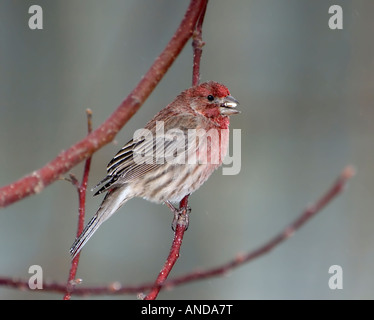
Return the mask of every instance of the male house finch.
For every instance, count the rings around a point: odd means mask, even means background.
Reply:
[[[73,257],[77,255],[85,244],[102,223],[130,199],[134,197],[142,197],[150,201],[158,203],[165,203],[171,208],[173,202],[179,202],[187,195],[197,190],[222,163],[223,158],[227,152],[229,140],[229,116],[240,112],[236,108],[238,101],[231,96],[229,90],[223,85],[216,82],[210,81],[185,90],[155,116],[138,135],[128,142],[114,157],[107,166],[107,176],[95,187],[100,187],[96,194],[107,192],[97,212],[71,247],[70,252]],[[160,133],[159,127],[164,131]]]

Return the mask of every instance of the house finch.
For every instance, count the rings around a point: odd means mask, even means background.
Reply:
[[[142,197],[150,201],[158,203],[165,203],[171,208],[173,202],[179,202],[187,195],[197,190],[222,163],[223,158],[227,152],[229,140],[229,116],[240,112],[235,109],[238,104],[237,100],[232,97],[228,89],[220,83],[209,81],[184,91],[172,102],[158,113],[142,130],[138,130],[136,135],[117,153],[107,166],[107,176],[95,187],[99,187],[95,195],[107,192],[97,212],[71,247],[70,252],[73,257],[77,255],[85,244],[102,223],[130,199],[134,197]]]

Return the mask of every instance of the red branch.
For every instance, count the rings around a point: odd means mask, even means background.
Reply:
[[[91,157],[88,157],[85,162],[84,171],[82,181],[80,185],[74,175],[70,175],[72,183],[76,186],[78,192],[79,202],[79,213],[78,217],[77,238],[81,234],[84,228],[85,212],[86,194],[88,179],[91,163]],[[80,253],[78,253],[71,262],[71,266],[68,279],[66,286],[66,290],[63,299],[66,300],[70,300],[73,289],[76,284],[80,283],[79,279],[75,279],[78,267],[79,261]],[[92,111],[89,109],[86,110],[87,115],[88,133],[89,135],[92,131]]]
[[[305,209],[299,216],[280,233],[258,248],[246,254],[239,254],[232,260],[218,267],[202,271],[193,272],[187,275],[179,277],[165,283],[164,286],[173,286],[185,283],[212,277],[222,275],[235,268],[246,263],[248,263],[261,256],[269,252],[281,243],[294,235],[295,232],[325,207],[336,197],[343,191],[347,183],[347,181],[355,175],[355,169],[351,166],[347,166],[342,172],[330,189],[314,204]]]
[[[75,144],[65,151],[62,151],[58,156],[43,167],[20,179],[4,187],[0,188],[0,208],[5,207],[30,195],[39,193],[47,186],[59,178],[63,174],[67,172],[76,165],[90,156],[99,149],[113,140],[116,134],[137,111],[163,77],[193,33],[194,28],[201,14],[202,9],[206,6],[206,0],[191,0],[188,8],[180,25],[170,41],[164,50],[155,61],[151,67],[138,84],[121,104],[103,124],[85,138]]]
[[[235,268],[250,262],[268,253],[290,237],[301,227],[324,208],[343,191],[349,179],[354,176],[355,172],[354,167],[348,166],[342,172],[339,177],[335,182],[322,196],[314,205],[310,206],[306,209],[290,224],[280,233],[256,249],[246,254],[237,255],[234,259],[220,266],[205,270],[192,272],[159,284],[160,289],[179,285],[190,282],[213,277],[222,275]],[[116,282],[106,286],[84,287],[74,287],[73,295],[92,295],[115,294],[134,294],[148,290],[154,289],[155,283],[148,283],[136,286],[122,286],[120,283]],[[29,289],[27,280],[4,278],[0,278],[0,285],[7,286],[13,288],[26,290]],[[44,293],[46,291],[64,293],[67,285],[55,283],[43,283],[43,290],[36,290]]]
[[[192,86],[197,86],[200,82],[200,64],[202,53],[202,48],[205,44],[206,43],[202,41],[202,26],[203,24],[208,0],[205,5],[202,9],[201,14],[200,16],[193,34],[193,41],[192,43],[194,55],[193,62]]]
[[[154,286],[151,291],[143,300],[155,300],[162,286],[166,280],[170,273],[180,254],[180,250],[182,243],[183,238],[186,227],[186,223],[177,223],[172,244],[169,255],[164,265],[155,282]],[[180,218],[187,214],[188,203],[188,199],[189,195],[186,195],[180,203]]]
[[[163,268],[160,272],[151,291],[144,299],[147,300],[153,300],[157,297],[162,285],[166,280],[170,273],[179,256],[181,246],[185,230],[186,230],[186,220],[189,213],[188,202],[189,195],[186,195],[181,201],[179,205],[179,219],[177,223],[171,248]],[[192,44],[193,50],[193,65],[192,86],[198,85],[200,81],[200,64],[202,53],[202,48],[204,44],[202,40],[202,26],[204,19],[208,1],[207,0],[203,6],[198,20],[193,33],[193,40]]]

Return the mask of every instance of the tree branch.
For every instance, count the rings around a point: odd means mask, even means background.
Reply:
[[[195,26],[201,14],[201,10],[206,4],[206,0],[191,0],[189,6],[181,23],[174,35],[164,50],[155,61],[151,67],[138,84],[107,120],[89,135],[65,151],[62,151],[58,156],[43,167],[20,179],[4,187],[0,188],[0,208],[5,207],[30,195],[39,193],[47,186],[59,178],[63,174],[67,172],[76,165],[90,156],[99,149],[113,140],[115,136],[118,132],[137,111],[163,77],[193,33],[193,26]]]
[[[152,300],[156,299],[161,288],[164,283],[167,279],[170,273],[180,254],[180,250],[182,243],[186,226],[184,223],[177,223],[172,244],[169,255],[167,258],[165,263],[157,278],[155,283],[150,293],[146,296],[145,296],[144,300]],[[187,214],[188,206],[188,199],[189,195],[186,195],[180,203],[180,214],[179,219],[183,218]]]
[[[205,44],[206,43],[202,41],[202,27],[204,20],[205,15],[208,1],[206,1],[205,5],[202,9],[200,16],[195,29],[193,33],[193,41],[192,43],[194,56],[193,61],[193,69],[192,82],[192,86],[197,86],[200,82],[200,64],[202,53],[202,48]]]
[[[233,269],[246,263],[248,263],[268,253],[284,241],[293,236],[295,232],[325,207],[336,197],[343,191],[347,183],[347,181],[355,175],[355,169],[351,166],[347,166],[341,173],[339,177],[331,187],[315,204],[308,207],[290,224],[280,233],[258,248],[246,254],[239,254],[232,260],[218,267],[202,271],[193,272],[184,276],[179,277],[165,283],[164,286],[176,286],[185,283],[212,277],[222,275]]]
[[[219,266],[201,271],[197,271],[189,273],[159,284],[160,289],[167,287],[172,287],[194,281],[215,277],[224,274],[233,269],[248,263],[268,253],[293,235],[300,228],[323,209],[342,192],[347,184],[348,180],[354,176],[355,172],[353,166],[348,166],[342,172],[333,185],[312,205],[307,208],[291,223],[278,234],[256,249],[245,254],[238,255],[228,262]],[[115,294],[136,294],[147,290],[151,290],[155,287],[154,283],[147,283],[136,286],[123,286],[120,282],[115,282],[105,286],[85,287],[79,287],[75,286],[71,294],[78,295],[92,295]],[[29,289],[27,281],[19,279],[13,279],[4,277],[0,277],[0,285],[12,288],[25,290]],[[66,289],[66,284],[50,283],[44,283],[42,292],[48,291],[53,292],[64,293]]]
[[[82,181],[80,185],[75,177],[71,174],[72,183],[76,186],[78,192],[79,202],[79,213],[78,217],[77,238],[81,234],[84,228],[85,213],[86,195],[88,180],[89,173],[91,164],[91,157],[88,157],[85,162],[84,171]],[[80,253],[78,253],[71,262],[71,266],[68,279],[66,286],[66,290],[63,299],[66,300],[70,300],[71,296],[71,292],[76,284],[80,283],[80,279],[75,279],[79,263]],[[89,109],[86,110],[87,115],[88,133],[89,135],[92,131],[92,111]]]

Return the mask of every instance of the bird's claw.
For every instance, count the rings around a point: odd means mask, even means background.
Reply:
[[[178,209],[174,207],[171,203],[167,202],[166,203],[169,208],[170,208],[174,215],[174,217],[171,226],[173,231],[175,232],[177,227],[177,225],[184,226],[185,228],[185,232],[188,228],[189,224],[189,217],[191,210],[189,206]]]
[[[191,210],[192,209],[188,206],[185,208],[183,208],[179,210],[177,208],[174,212],[174,216],[171,227],[172,227],[172,229],[175,233],[177,225],[183,226],[185,227],[185,231],[188,229],[189,225],[189,217]]]

